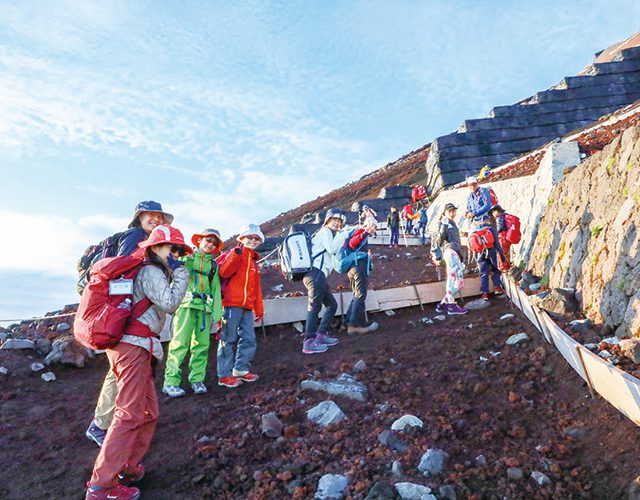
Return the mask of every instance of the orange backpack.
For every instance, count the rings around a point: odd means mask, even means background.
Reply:
[[[470,250],[474,253],[480,253],[486,249],[493,248],[495,244],[494,237],[489,227],[482,227],[471,233],[468,237],[468,246]]]

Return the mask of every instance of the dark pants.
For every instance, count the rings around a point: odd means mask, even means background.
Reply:
[[[349,269],[347,275],[350,281],[353,294],[353,298],[348,308],[346,315],[348,326],[366,326],[365,309],[365,303],[367,294],[368,280],[368,259],[361,259],[356,265]]]
[[[421,244],[425,245],[426,239],[426,232],[427,222],[420,222],[419,225],[419,232],[421,239]]]
[[[399,238],[400,230],[399,226],[395,226],[397,227],[390,227],[391,236],[390,241],[390,245],[398,245],[399,243]]]
[[[308,310],[306,322],[305,338],[310,338],[315,336],[318,331],[327,332],[337,309],[337,303],[327,284],[326,277],[322,271],[316,268],[312,268],[303,278],[303,283],[307,289],[308,299]],[[326,308],[318,328],[318,317],[323,304]]]
[[[481,288],[481,293],[489,293],[489,275],[491,275],[494,286],[502,287],[501,275],[497,261],[497,250],[494,248],[480,254],[478,258],[478,263],[480,272]]]
[[[405,226],[405,232],[407,233],[411,233],[413,229],[413,220],[411,219],[406,219]]]

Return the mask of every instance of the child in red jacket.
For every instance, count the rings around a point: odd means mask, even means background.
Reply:
[[[259,376],[250,371],[256,350],[256,341],[254,325],[254,318],[259,321],[264,315],[259,271],[257,262],[261,256],[254,250],[264,241],[264,236],[257,224],[250,224],[242,228],[238,237],[239,245],[218,257],[220,278],[227,282],[222,287],[222,301],[224,308],[223,321],[217,353],[217,372],[220,386],[235,388],[245,382],[255,382]]]

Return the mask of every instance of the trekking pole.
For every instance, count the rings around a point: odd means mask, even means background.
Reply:
[[[405,243],[405,247],[408,247],[408,245],[405,228],[406,222],[405,225],[402,225],[400,226],[402,230],[403,238]]]

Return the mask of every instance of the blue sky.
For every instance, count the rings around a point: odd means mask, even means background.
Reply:
[[[187,236],[204,227],[218,227],[226,238],[246,223],[263,221],[359,177],[456,128],[464,119],[482,117],[495,105],[510,104],[557,83],[563,76],[575,74],[592,61],[593,53],[639,30],[640,4],[635,1],[351,1],[150,1],[0,1],[0,218],[3,234],[0,256],[0,319],[32,317],[79,300],[75,290],[75,261],[87,245],[125,227],[138,200],[155,199],[176,216],[175,223]]]

